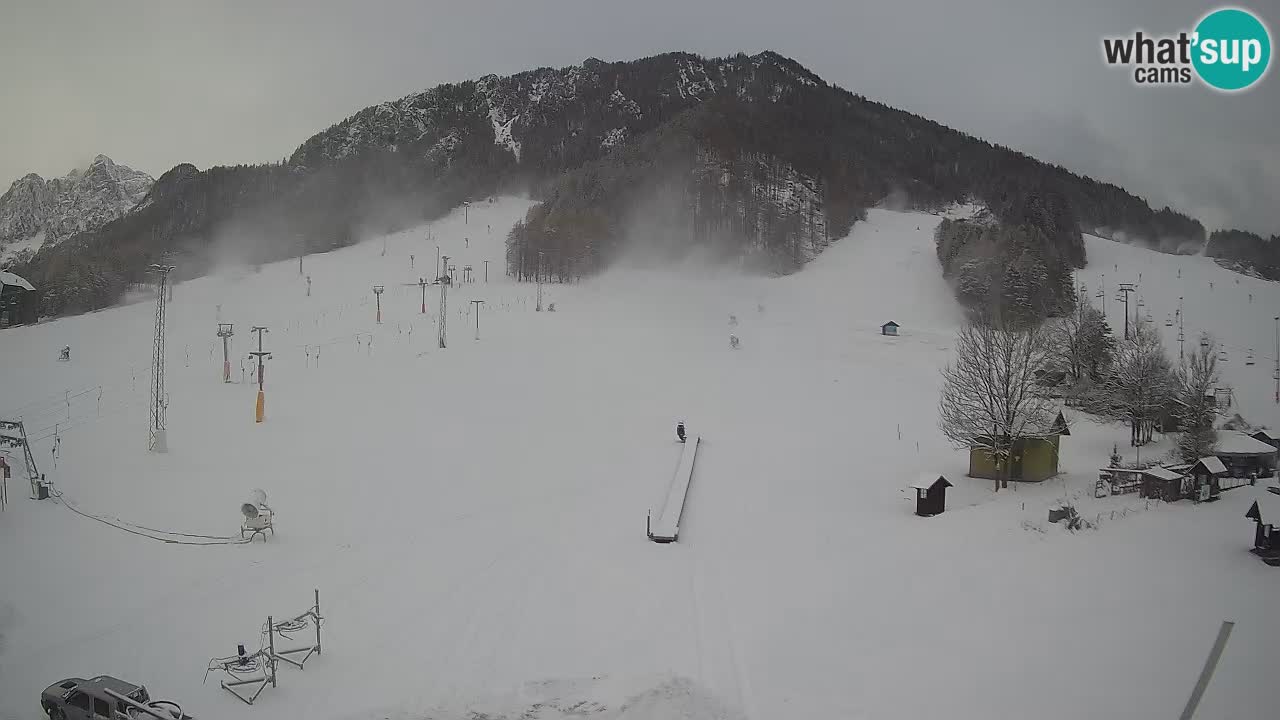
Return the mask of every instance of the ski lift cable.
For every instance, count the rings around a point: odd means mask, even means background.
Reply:
[[[74,393],[59,395],[53,395],[7,410],[3,414],[8,416],[28,418],[35,417],[50,411],[61,410],[68,401],[97,391],[104,386],[98,384],[88,387],[79,389]]]
[[[39,432],[48,431],[43,434],[28,439],[28,443],[37,443],[56,436],[65,434],[70,430],[85,426],[100,420],[118,416],[127,410],[136,409],[148,404],[137,398],[108,405],[109,411],[95,416],[72,420],[64,423],[57,423],[56,432],[53,424],[44,428]]]

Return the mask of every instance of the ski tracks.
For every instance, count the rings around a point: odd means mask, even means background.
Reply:
[[[715,574],[706,570],[706,565],[695,551],[690,558],[690,580],[699,680],[715,689],[723,691],[728,688],[716,688],[714,682],[725,675],[729,676],[736,695],[738,706],[747,717],[759,717],[755,711],[754,694],[742,658],[738,636],[732,615],[732,609]],[[718,673],[714,679],[707,676],[707,658],[709,654],[718,664],[711,669]]]

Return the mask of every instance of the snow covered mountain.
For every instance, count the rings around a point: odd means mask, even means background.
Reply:
[[[74,246],[55,246],[14,267],[41,291],[42,315],[83,312],[117,302],[132,284],[144,281],[147,266],[161,255],[173,254],[183,277],[196,277],[213,269],[232,235],[238,260],[255,264],[343,246],[440,216],[466,201],[506,193],[527,194],[538,203],[509,239],[505,272],[522,280],[539,273],[572,278],[597,273],[637,247],[671,258],[702,251],[774,272],[795,272],[888,198],[903,197],[903,208],[934,209],[972,198],[984,203],[1003,225],[1034,225],[1073,268],[1086,263],[1080,231],[1103,226],[1136,237],[1204,239],[1201,224],[1170,209],[1156,211],[1137,196],[831,85],[792,59],[767,51],[712,59],[681,51],[615,63],[589,58],[580,64],[449,83],[365,108],[303,142],[284,163],[199,169],[183,163],[163,175],[133,211],[83,236]],[[14,191],[32,206],[40,206],[38,182]],[[22,214],[12,223],[30,238],[40,225]]]
[[[64,177],[47,180],[36,174],[29,174],[14,182],[8,191],[0,197],[0,256],[17,254],[25,250],[35,250],[45,243],[55,244],[79,232],[91,231],[127,213],[143,198],[155,180],[146,174],[116,163],[109,157],[98,154],[87,168],[73,170]]]

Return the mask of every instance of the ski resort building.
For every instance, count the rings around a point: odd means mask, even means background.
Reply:
[[[1031,482],[1039,482],[1059,474],[1058,460],[1060,440],[1058,434],[1045,437],[1030,437],[1014,439],[1012,446],[1012,467],[1007,478],[1012,481]],[[1004,479],[1004,467],[983,447],[973,447],[970,451],[970,465],[968,475],[975,478]]]
[[[38,298],[34,287],[25,279],[11,272],[0,271],[0,327],[35,323],[38,318]]]
[[[1254,473],[1259,477],[1269,477],[1274,474],[1277,463],[1277,449],[1269,443],[1241,432],[1228,431],[1220,433],[1215,455],[1220,459],[1231,477],[1248,477]]]
[[[1059,453],[1061,436],[1070,435],[1070,431],[1063,415],[1059,413],[1050,428],[1042,435],[1024,437],[1015,439],[1012,444],[1012,467],[1007,478],[1012,481],[1039,482],[1059,474]],[[979,443],[971,447],[968,477],[991,479],[1004,479],[1004,467],[987,450],[986,439],[979,438]]]

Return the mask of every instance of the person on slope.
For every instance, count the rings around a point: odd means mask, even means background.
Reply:
[[[69,345],[64,347],[61,351],[59,360],[69,361],[70,357],[70,349]]]
[[[686,433],[684,424],[681,420],[677,425],[676,429],[676,433],[679,440],[683,444],[686,440]]]

